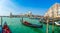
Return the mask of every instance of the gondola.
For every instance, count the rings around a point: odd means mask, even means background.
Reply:
[[[32,24],[26,21],[23,21],[22,24],[23,24],[30,27],[38,28],[42,28],[44,26],[42,25]]]
[[[6,22],[5,22],[2,28],[2,33],[11,33],[11,32]]]

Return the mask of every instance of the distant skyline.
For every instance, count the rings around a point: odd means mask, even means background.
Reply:
[[[51,6],[57,2],[58,3],[60,3],[60,0],[0,0],[0,14],[1,16],[5,15],[9,15],[11,11],[14,15],[15,14],[25,13],[23,14],[28,13],[26,12],[30,11],[34,14],[39,15],[44,15],[46,12],[50,7]]]

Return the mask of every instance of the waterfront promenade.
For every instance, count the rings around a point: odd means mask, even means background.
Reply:
[[[0,16],[1,17],[11,17],[9,16]]]

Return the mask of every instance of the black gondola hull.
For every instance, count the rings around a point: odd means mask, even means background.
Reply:
[[[35,28],[42,28],[44,26],[42,25],[31,24],[29,25],[28,23],[28,25],[24,23],[23,22],[24,25]]]

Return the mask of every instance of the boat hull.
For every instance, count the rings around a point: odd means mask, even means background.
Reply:
[[[31,27],[38,28],[42,28],[43,26],[44,25],[39,25],[28,23],[30,24],[27,24],[23,22],[24,25]]]

